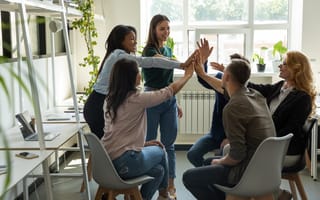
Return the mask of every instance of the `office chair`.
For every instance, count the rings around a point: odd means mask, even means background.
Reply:
[[[258,147],[256,151],[251,159],[240,180],[238,184],[233,187],[228,187],[216,184],[213,185],[226,193],[226,200],[237,199],[273,199],[273,192],[279,189],[281,182],[281,173],[283,161],[287,151],[290,139],[292,138],[293,134],[289,134],[282,137],[270,137],[265,139]]]
[[[107,152],[100,141],[95,134],[89,133],[84,135],[88,143],[89,147],[91,151],[91,156],[92,172],[93,178],[99,186],[95,198],[96,200],[100,200],[103,196],[107,198],[107,200],[114,200],[116,196],[120,194],[124,194],[125,199],[136,200],[141,200],[142,198],[138,186],[149,181],[154,178],[146,175],[135,178],[124,180],[119,176]]]
[[[289,183],[292,195],[294,200],[298,200],[297,199],[296,187],[298,189],[300,196],[302,200],[307,200],[307,196],[300,178],[299,173],[302,170],[306,167],[306,162],[308,162],[309,157],[307,154],[307,148],[306,151],[302,153],[299,160],[295,165],[288,167],[283,168],[282,171],[282,179],[285,179],[289,181]],[[307,136],[308,140],[310,140],[312,131],[314,125],[317,125],[317,119],[313,118],[311,118],[306,121],[303,127],[303,130]]]

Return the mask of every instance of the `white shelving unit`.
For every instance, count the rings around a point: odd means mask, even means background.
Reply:
[[[69,75],[76,117],[76,119],[79,129],[78,138],[82,162],[83,175],[86,185],[87,199],[91,199],[90,191],[85,163],[85,155],[82,137],[80,136],[83,134],[81,129],[78,105],[76,96],[76,92],[73,80],[73,65],[71,59],[71,54],[69,38],[67,31],[67,17],[77,17],[81,16],[81,12],[73,8],[65,7],[63,0],[59,0],[59,4],[54,4],[49,1],[31,0],[0,0],[0,10],[4,11],[15,12],[17,17],[19,15],[21,23],[25,49],[27,58],[28,74],[31,87],[37,129],[40,136],[39,139],[40,151],[45,151],[45,143],[43,139],[43,131],[42,118],[40,108],[38,89],[35,79],[35,75],[33,59],[32,55],[29,28],[27,22],[27,15],[30,14],[41,16],[59,17],[62,21],[63,29],[63,33],[67,56]],[[49,200],[53,199],[49,169],[49,164],[47,160],[42,163],[42,168],[46,186],[47,199]],[[21,62],[22,58],[18,58],[19,62]],[[18,30],[16,34],[20,34]],[[18,56],[20,54],[18,48]],[[25,196],[25,200],[29,198]]]

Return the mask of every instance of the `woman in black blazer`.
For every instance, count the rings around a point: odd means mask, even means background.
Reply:
[[[274,84],[256,84],[249,82],[248,87],[258,90],[263,96],[265,96],[271,112],[277,133],[277,136],[283,136],[293,132],[293,137],[290,143],[284,165],[289,166],[293,165],[298,160],[300,155],[305,151],[306,145],[307,135],[303,132],[302,128],[306,120],[315,110],[315,101],[316,93],[313,81],[311,66],[307,57],[303,53],[296,51],[288,51],[281,65],[279,65],[280,71],[279,78],[285,79]]]

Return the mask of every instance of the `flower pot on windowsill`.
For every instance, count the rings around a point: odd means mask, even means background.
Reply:
[[[257,71],[260,72],[264,72],[265,70],[266,64],[256,64],[257,66]]]

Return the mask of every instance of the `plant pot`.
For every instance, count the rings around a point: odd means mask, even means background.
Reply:
[[[260,72],[264,72],[265,70],[266,64],[256,64],[257,66],[257,71]]]

